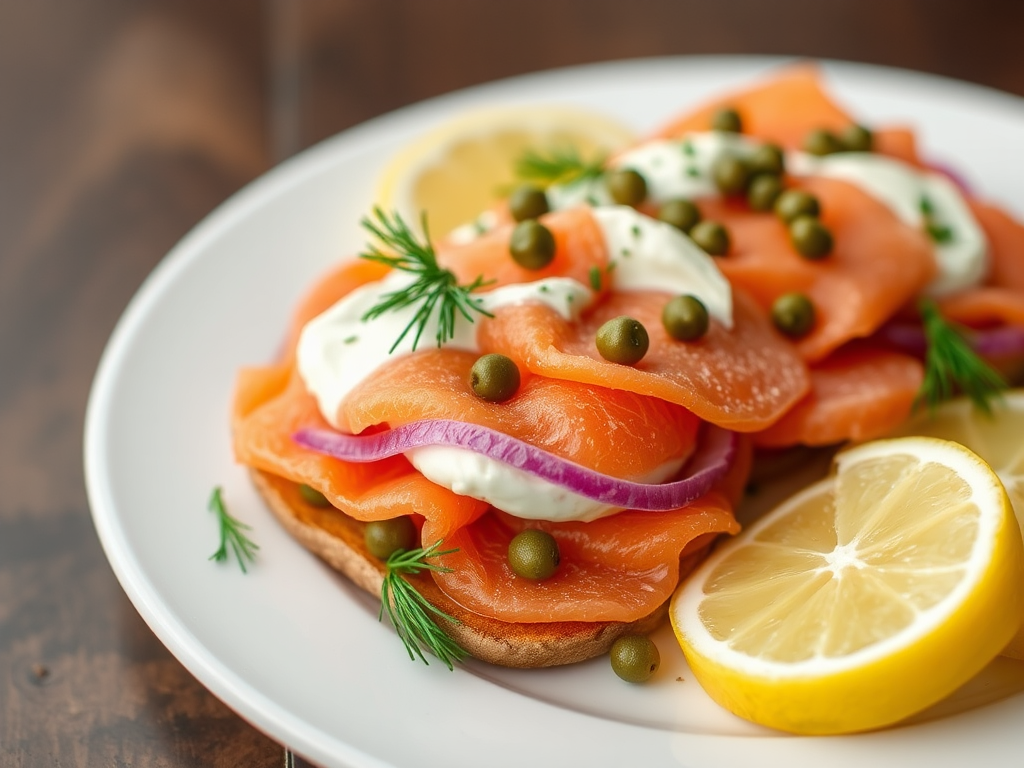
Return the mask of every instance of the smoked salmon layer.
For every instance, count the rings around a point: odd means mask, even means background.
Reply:
[[[435,576],[440,588],[463,607],[505,621],[632,621],[650,613],[670,595],[678,579],[678,556],[694,551],[709,536],[738,531],[730,500],[742,482],[735,467],[730,479],[686,508],[658,513],[629,511],[588,523],[530,523],[550,530],[563,545],[560,574],[540,588],[510,574],[504,553],[520,522],[472,498],[460,496],[427,480],[401,456],[361,465],[334,459],[298,446],[291,437],[302,428],[328,428],[294,369],[270,368],[245,370],[239,380],[234,427],[235,452],[239,462],[320,490],[336,508],[359,520],[376,520],[411,514],[423,519],[423,544],[443,539],[447,548],[459,548],[443,562],[455,573]],[[643,474],[657,467],[671,451],[690,455],[698,421],[684,409],[650,398],[532,376],[507,417],[462,412],[464,419],[482,415],[481,424],[511,426],[510,433],[522,439],[543,434],[545,449],[599,469],[619,468]],[[424,373],[418,396],[403,402],[407,413],[445,391],[440,380]],[[410,361],[425,360],[424,365],[439,371],[437,358],[445,349],[409,356],[395,370],[410,371]],[[586,433],[619,436],[615,441],[586,439],[577,430],[582,420],[591,422]],[[577,410],[550,432],[544,429],[565,405]],[[543,421],[515,417],[531,411],[548,414]],[[377,402],[373,397],[363,405],[371,413]]]
[[[776,331],[765,313],[742,295],[735,295],[734,326],[728,330],[715,321],[705,339],[684,343],[670,338],[662,326],[661,311],[672,295],[648,291],[608,292],[612,280],[602,280],[594,307],[573,323],[552,309],[537,303],[503,307],[495,311],[495,318],[478,318],[477,342],[484,353],[497,352],[511,357],[522,369],[553,379],[578,382],[655,397],[684,407],[705,421],[737,431],[756,431],[773,423],[809,390],[808,370],[791,342]],[[501,226],[473,242],[441,248],[437,258],[465,284],[480,276],[491,282],[483,292],[506,285],[557,276],[570,277],[587,286],[593,269],[605,272],[609,266],[608,248],[589,208],[576,208],[547,214],[539,220],[552,231],[557,245],[552,263],[542,270],[528,270],[514,263],[507,249],[513,225]],[[607,361],[599,354],[594,341],[598,328],[609,319],[625,315],[642,322],[650,337],[650,350],[636,366],[625,366]]]
[[[818,319],[812,331],[796,344],[811,368],[811,391],[784,417],[755,437],[761,446],[814,445],[878,436],[901,421],[912,411],[923,368],[919,359],[893,350],[872,335],[895,317],[916,316],[915,303],[935,275],[934,244],[924,231],[901,222],[885,205],[848,183],[824,178],[787,179],[787,186],[812,192],[821,201],[821,221],[834,233],[835,249],[826,259],[811,262],[800,257],[789,241],[785,226],[774,214],[753,212],[744,202],[726,198],[704,198],[697,201],[704,217],[724,223],[733,241],[729,253],[717,263],[733,285],[750,293],[763,309],[784,293],[804,292],[814,304]],[[715,113],[726,107],[739,113],[745,136],[800,151],[809,132],[823,128],[838,133],[856,122],[823,88],[819,69],[812,65],[798,65],[775,74],[763,83],[716,99],[660,128],[651,138],[680,138],[688,132],[710,131]],[[1000,208],[976,199],[965,190],[972,213],[984,232],[988,244],[989,272],[981,285],[958,291],[938,301],[943,316],[970,329],[1024,328],[1024,227]],[[873,150],[920,168],[928,168],[919,156],[913,131],[903,128],[874,129]],[[1012,359],[990,357],[990,362],[1013,376],[1024,370],[1023,355],[1011,355]]]
[[[805,293],[815,306],[816,320],[812,331],[796,343],[805,361],[818,362],[850,340],[870,336],[901,308],[913,301],[936,275],[932,244],[923,231],[903,223],[888,207],[848,182],[815,177],[793,185],[816,196],[822,205],[821,221],[832,231],[836,246],[826,259],[810,260],[799,255],[792,245],[786,224],[771,212],[757,212],[727,199],[708,198],[699,202],[704,217],[722,222],[730,233],[732,246],[728,255],[719,259],[718,266],[734,286],[749,292],[767,311],[778,297],[791,292]]]
[[[481,502],[431,483],[400,456],[364,464],[341,461],[298,446],[292,437],[303,428],[329,428],[295,369],[290,351],[281,365],[243,370],[238,380],[233,411],[234,452],[241,463],[317,489],[342,513],[364,522],[410,514],[422,523],[423,544],[443,539],[446,547],[460,549],[444,559],[454,574],[437,574],[438,585],[454,600],[469,609],[504,621],[632,621],[648,614],[667,599],[678,580],[678,557],[696,551],[715,535],[739,530],[732,511],[749,469],[749,456],[742,450],[730,473],[715,489],[685,508],[656,513],[629,511],[588,523],[539,523],[565,544],[562,570],[542,591],[511,576],[503,550],[521,523]],[[619,477],[639,478],[671,461],[683,461],[693,453],[699,418],[679,405],[635,393],[527,374],[514,398],[502,404],[485,403],[473,395],[467,381],[477,354],[453,349],[425,349],[387,363],[345,399],[338,420],[354,432],[434,418],[468,421],[499,430],[584,466]],[[304,313],[314,304],[325,304],[331,289],[346,293],[375,275],[356,262],[328,276],[302,305]]]
[[[820,71],[814,64],[794,66],[774,74],[763,83],[716,99],[661,127],[650,138],[677,138],[689,132],[710,131],[715,113],[726,106],[739,112],[744,128],[744,133],[761,140],[774,143],[786,149],[800,149],[808,133],[813,130],[822,129],[838,132],[856,121],[823,89]],[[874,131],[874,151],[886,154],[914,165],[920,165],[913,132],[906,128],[894,127]]]

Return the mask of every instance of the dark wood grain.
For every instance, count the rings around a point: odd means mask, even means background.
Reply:
[[[105,340],[132,293],[170,246],[216,204],[278,159],[369,117],[446,91],[516,74],[601,60],[672,54],[769,53],[839,58],[912,68],[966,79],[1024,95],[1024,60],[1018,51],[1024,4],[991,0],[819,0],[685,2],[681,0],[522,0],[506,3],[459,0],[98,0],[80,2],[0,0],[0,766],[267,766],[283,764],[283,749],[245,723],[201,687],[158,642],[131,607],[106,564],[89,520],[81,466],[82,423],[89,386]]]

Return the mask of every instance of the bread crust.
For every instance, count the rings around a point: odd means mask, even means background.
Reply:
[[[441,622],[441,628],[472,656],[495,665],[520,668],[538,668],[574,663],[605,654],[618,637],[629,634],[646,634],[654,630],[667,616],[668,602],[664,603],[648,615],[633,622],[582,622],[514,623],[501,621],[468,611],[446,596],[427,573],[407,578],[430,603],[457,619],[460,623]],[[385,570],[384,564],[366,549],[363,537],[364,524],[333,508],[318,508],[303,500],[296,483],[253,468],[252,475],[256,488],[285,529],[304,546],[369,593],[379,598]],[[681,577],[689,572],[704,556],[704,552],[697,552],[681,561]]]

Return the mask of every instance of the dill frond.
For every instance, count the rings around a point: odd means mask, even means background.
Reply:
[[[455,324],[459,315],[474,323],[473,313],[492,316],[471,293],[490,283],[479,276],[469,285],[459,285],[456,276],[450,271],[439,266],[429,236],[425,214],[422,221],[424,241],[420,242],[397,212],[390,216],[377,206],[373,213],[376,220],[366,217],[362,220],[362,226],[394,253],[385,253],[373,244],[361,257],[416,276],[415,281],[401,289],[385,294],[380,302],[363,315],[362,321],[372,320],[388,312],[399,310],[409,306],[418,305],[416,312],[388,351],[393,352],[407,335],[415,329],[412,347],[415,350],[430,318],[436,310],[438,318],[437,343],[439,347],[454,337]]]
[[[452,550],[438,551],[442,542],[439,540],[426,549],[400,550],[392,554],[386,562],[386,571],[381,590],[381,608],[378,618],[382,619],[386,612],[404,645],[411,660],[419,659],[429,665],[422,649],[425,648],[449,668],[453,670],[453,663],[464,659],[467,653],[439,627],[437,618],[458,624],[459,620],[431,605],[401,574],[416,574],[425,570],[450,573],[451,569],[427,561],[458,551]]]
[[[228,513],[222,497],[222,490],[219,486],[214,488],[209,503],[209,510],[215,513],[218,518],[220,533],[220,546],[208,559],[218,562],[225,562],[229,557],[229,551],[233,553],[243,573],[247,572],[246,562],[254,562],[256,553],[259,549],[258,545],[248,538],[245,532],[250,531],[251,527],[235,518]]]
[[[927,344],[924,380],[915,401],[915,408],[924,403],[931,410],[960,391],[966,395],[978,409],[986,413],[991,413],[991,400],[999,398],[1008,385],[1000,375],[976,354],[963,334],[943,317],[934,300],[926,299],[920,302],[920,311]]]

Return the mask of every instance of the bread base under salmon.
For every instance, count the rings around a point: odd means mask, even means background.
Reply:
[[[521,668],[537,668],[575,663],[607,653],[616,639],[626,634],[647,634],[661,624],[667,613],[667,602],[648,615],[634,622],[591,622],[509,623],[470,612],[447,597],[428,574],[406,577],[430,603],[458,620],[458,624],[440,621],[441,628],[473,657],[501,666]],[[383,562],[369,553],[364,544],[364,524],[333,508],[315,507],[304,500],[295,483],[258,470],[251,470],[255,486],[286,530],[304,546],[367,592],[379,598],[385,570]],[[679,578],[688,574],[706,554],[700,550],[682,559]]]

